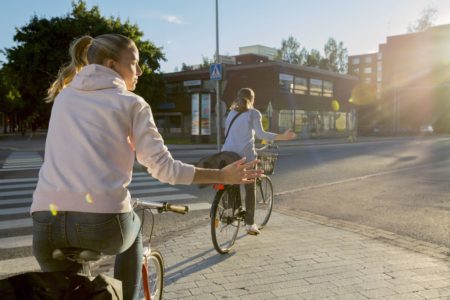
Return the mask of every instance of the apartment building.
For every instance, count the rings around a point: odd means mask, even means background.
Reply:
[[[385,43],[380,44],[376,53],[349,56],[348,65],[349,74],[357,75],[360,79],[359,85],[364,89],[375,92],[368,92],[369,97],[361,102],[359,118],[360,130],[365,131],[382,130],[396,134],[417,132],[421,126],[430,124],[439,132],[450,132],[450,25],[442,25],[429,28],[425,31],[392,36],[388,36]]]

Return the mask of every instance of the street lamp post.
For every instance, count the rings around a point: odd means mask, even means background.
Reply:
[[[221,115],[220,94],[220,80],[216,80],[216,103],[217,101],[216,108],[216,114],[217,142],[217,150],[220,151],[221,147]],[[215,63],[219,65],[219,34],[218,13],[218,0],[215,1],[216,25],[216,48]]]

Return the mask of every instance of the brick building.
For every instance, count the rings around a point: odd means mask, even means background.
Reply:
[[[235,56],[233,60],[234,64],[224,64],[224,70],[223,79],[221,83],[222,97],[226,107],[230,106],[240,88],[250,86],[256,93],[255,106],[263,114],[264,122],[273,132],[280,132],[290,127],[305,138],[313,136],[333,136],[346,133],[354,127],[355,121],[355,113],[349,101],[352,89],[359,82],[357,77],[328,71],[271,60],[267,55],[247,53]],[[215,81],[211,81],[209,69],[202,69],[189,71],[163,74],[167,88],[167,96],[166,103],[154,108],[156,121],[172,117],[170,128],[179,126],[179,131],[185,134],[190,134],[192,127],[192,93],[209,94],[211,117],[211,131],[214,133],[216,120],[214,107],[216,102],[215,89]],[[331,107],[334,100],[340,104],[337,112]]]
[[[378,53],[349,56],[348,70],[350,74],[360,77],[360,85],[366,84],[366,88],[374,90],[371,99],[366,99],[360,110],[359,123],[363,129],[368,131],[376,127],[382,128],[386,131],[396,133],[403,133],[416,132],[423,125],[432,124],[438,132],[449,132],[450,114],[450,25],[443,25],[430,28],[426,31],[386,37],[386,43],[380,44]]]

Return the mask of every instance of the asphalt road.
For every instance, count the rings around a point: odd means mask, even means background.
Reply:
[[[292,148],[287,149],[277,165],[277,175],[273,177],[277,194],[277,206],[305,211],[335,219],[339,219],[386,230],[439,245],[450,246],[450,186],[449,182],[450,166],[450,139],[446,137],[421,137],[404,139],[312,147]]]

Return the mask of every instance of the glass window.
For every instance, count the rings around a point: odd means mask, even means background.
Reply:
[[[378,60],[382,60],[382,52],[378,52]]]
[[[368,67],[364,68],[364,73],[367,74],[371,74],[372,72],[372,68]]]
[[[353,72],[356,74],[359,74],[360,70],[359,68],[355,68],[354,70],[353,68]]]
[[[359,64],[360,62],[360,58],[358,57],[354,58],[353,57],[352,63],[355,64]]]
[[[372,78],[368,77],[364,79],[364,82],[369,83],[371,83],[371,79]]]
[[[326,97],[333,97],[333,82],[329,81],[323,81],[323,96]]]
[[[302,132],[307,125],[307,115],[306,111],[300,110],[295,110],[294,113],[295,113],[293,130],[296,132]]]
[[[307,80],[306,78],[302,77],[295,77],[294,80],[294,93],[297,94],[307,94],[308,89]]]
[[[377,72],[380,73],[382,72],[382,63],[380,60],[377,64]]]
[[[280,110],[279,114],[278,123],[279,129],[280,131],[284,131],[289,128],[292,128],[293,118],[293,111],[291,110]]]
[[[284,74],[280,73],[279,76],[280,90],[282,91],[291,93],[293,89],[293,75]]]
[[[371,63],[372,61],[372,57],[370,56],[366,56],[365,59],[366,64],[367,63]]]
[[[318,79],[315,79],[311,78],[310,81],[310,95],[318,96],[322,96],[322,80]]]

